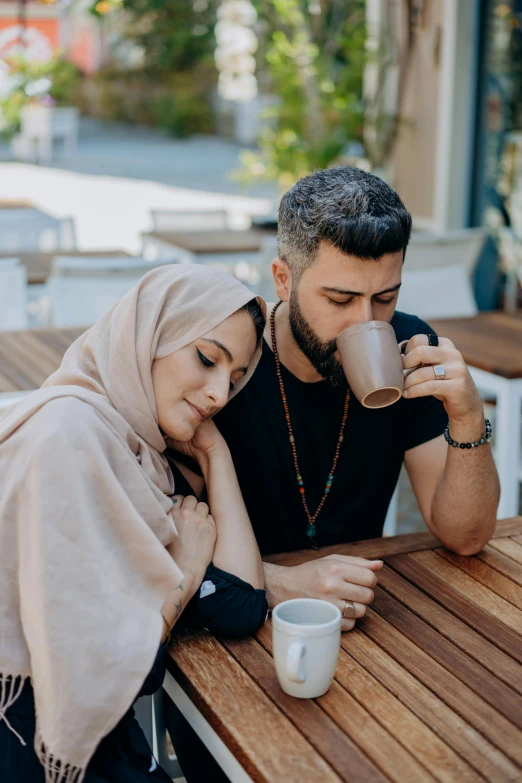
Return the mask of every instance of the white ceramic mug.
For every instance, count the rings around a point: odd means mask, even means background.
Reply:
[[[340,647],[341,633],[341,612],[336,606],[323,600],[304,598],[297,598],[278,604],[272,612],[273,654],[278,679],[283,691],[297,698],[315,698],[324,694],[329,688],[335,672]]]

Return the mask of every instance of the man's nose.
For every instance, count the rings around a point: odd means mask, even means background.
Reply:
[[[351,310],[350,315],[351,325],[354,325],[367,322],[373,320],[372,300],[369,298],[359,297]]]

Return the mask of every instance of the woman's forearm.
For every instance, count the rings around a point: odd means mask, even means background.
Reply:
[[[216,523],[217,539],[214,551],[213,562],[216,567],[235,575],[252,585],[256,589],[264,587],[264,579],[263,566],[255,537],[240,489],[231,455],[225,443],[201,458],[200,464],[206,483],[210,511]]]
[[[162,636],[162,642],[165,640],[170,630],[174,627],[186,606],[200,585],[192,577],[184,577],[171,595],[167,599],[162,608],[162,614],[166,624]]]

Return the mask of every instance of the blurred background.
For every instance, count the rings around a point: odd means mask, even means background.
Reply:
[[[430,319],[467,319],[468,332],[459,332],[492,417],[498,420],[498,464],[504,484],[501,517],[520,509],[522,359],[522,0],[117,0],[0,0],[0,396],[5,403],[39,385],[78,332],[90,324],[153,265],[176,262],[215,264],[232,273],[270,300],[274,297],[269,264],[275,255],[278,198],[299,178],[317,168],[351,163],[380,175],[397,189],[415,219],[399,307]],[[420,525],[414,499],[404,490],[397,514],[403,531]]]

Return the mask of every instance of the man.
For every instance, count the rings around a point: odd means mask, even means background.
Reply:
[[[281,200],[278,227],[278,256],[272,266],[276,293],[281,301],[266,329],[262,358],[250,383],[215,419],[230,448],[245,501],[262,555],[381,536],[386,514],[403,462],[407,469],[425,524],[448,548],[462,555],[472,555],[482,548],[493,533],[499,496],[499,481],[485,433],[483,405],[460,353],[447,338],[437,339],[428,325],[415,316],[396,312],[403,264],[411,230],[411,218],[396,192],[380,179],[350,166],[319,171],[300,180]],[[404,368],[420,367],[406,377],[404,398],[392,406],[377,410],[365,409],[348,390],[336,348],[336,338],[347,327],[371,320],[390,321],[398,341],[408,340]],[[370,603],[381,562],[336,555],[289,568],[264,563],[268,606],[299,596],[323,598],[337,605],[344,614],[343,630],[349,630]],[[443,435],[447,425],[453,442],[481,444],[472,448],[452,448]]]
[[[409,338],[403,365],[408,368],[424,365],[406,377],[404,399],[386,409],[365,410],[352,394],[332,485],[315,523],[315,541],[320,546],[380,536],[403,461],[406,467],[426,525],[449,549],[467,556],[480,550],[493,533],[500,486],[488,443],[472,449],[449,448],[443,434],[449,419],[450,438],[459,443],[478,442],[485,431],[483,405],[460,353],[450,341],[441,337],[438,346],[429,345],[430,328],[418,318],[396,312],[403,263],[411,231],[411,218],[397,194],[379,178],[350,166],[316,172],[298,182],[282,199],[279,212],[278,240],[279,256],[272,264],[276,293],[282,302],[275,314],[275,338],[283,387],[279,381],[268,323],[260,365],[249,385],[215,419],[229,445],[245,500],[262,554],[300,549],[310,545],[304,499],[312,516],[321,502],[332,465],[343,416],[346,384],[336,349],[336,338],[346,327],[373,319],[391,322],[399,342]],[[289,568],[264,564],[269,606],[296,596],[327,598],[343,609],[345,601],[356,601],[358,617],[372,597],[361,565],[336,556]],[[285,393],[294,441],[290,439],[281,393]],[[437,379],[433,367],[443,365],[446,377]],[[302,483],[295,477],[294,446]]]

